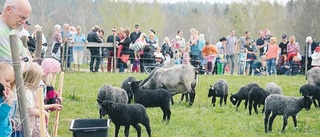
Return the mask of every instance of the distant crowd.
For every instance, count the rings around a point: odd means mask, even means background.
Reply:
[[[113,48],[88,47],[91,53],[90,64],[90,71],[92,72],[105,71],[104,58],[107,58],[107,67],[106,71],[129,72],[145,72],[147,68],[162,67],[168,67],[175,64],[191,64],[199,68],[201,74],[228,74],[233,75],[235,71],[239,75],[271,75],[275,74],[284,75],[296,75],[304,71],[304,61],[300,53],[300,46],[293,34],[289,37],[285,34],[282,35],[282,41],[278,43],[277,38],[272,36],[270,29],[260,30],[256,40],[251,37],[251,32],[247,31],[239,38],[235,37],[236,31],[232,28],[229,35],[221,38],[215,45],[205,40],[205,35],[198,32],[195,28],[191,28],[189,34],[188,39],[185,39],[182,31],[178,30],[176,35],[172,38],[166,37],[160,42],[155,30],[149,28],[149,32],[141,32],[138,23],[134,27],[133,33],[126,29],[113,27],[109,35],[105,37],[104,32],[98,25],[93,26],[92,30],[88,35],[82,34],[80,26],[71,26],[66,23],[62,27],[58,24],[54,26],[54,33],[52,38],[53,44],[52,57],[60,61],[62,53],[60,52],[65,42],[80,43],[95,42],[99,43],[108,42],[113,43],[115,38],[117,46],[116,54]],[[71,63],[74,67],[73,70],[78,72],[81,66],[85,52],[85,48],[81,46],[68,46],[68,54],[67,67],[71,69]],[[313,41],[311,37],[309,35],[306,40],[308,50],[306,56],[308,61],[307,66],[308,71],[312,67],[319,66],[319,53],[318,43]],[[27,31],[30,23],[26,22],[23,29],[21,31],[20,36],[29,36],[29,52],[34,52],[35,46],[31,43],[35,43],[35,32],[41,30],[41,26],[35,24],[33,35],[29,35]],[[114,53],[117,58],[117,70],[112,70],[112,60]],[[46,49],[46,45],[47,41],[45,35],[42,33],[43,52],[43,56]]]

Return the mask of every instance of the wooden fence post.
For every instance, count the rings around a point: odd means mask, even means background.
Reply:
[[[36,34],[36,45],[35,56],[35,60],[37,60],[41,59],[41,55],[42,45],[42,31],[37,31]]]
[[[26,36],[22,36],[21,38],[23,45],[27,50],[28,48],[27,43],[28,37]]]
[[[15,82],[17,86],[16,93],[17,93],[19,108],[20,113],[20,117],[22,124],[24,135],[24,136],[29,137],[31,136],[30,128],[28,128],[29,126],[28,112],[27,110],[26,103],[27,105],[26,100],[25,89],[23,80],[22,75],[21,62],[19,54],[19,50],[18,39],[17,35],[11,35],[9,36],[10,42],[11,54],[12,58],[13,68],[14,68]]]

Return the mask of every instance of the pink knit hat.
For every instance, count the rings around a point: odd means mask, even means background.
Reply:
[[[60,64],[60,62],[52,58],[46,58],[42,61],[41,66],[42,70],[43,68],[43,75],[51,74],[55,73],[59,73],[57,72],[61,71]]]

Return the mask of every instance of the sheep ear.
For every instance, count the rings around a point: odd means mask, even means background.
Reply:
[[[99,99],[97,99],[98,103],[103,103],[103,101]]]

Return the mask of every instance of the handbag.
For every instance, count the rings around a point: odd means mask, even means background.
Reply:
[[[124,45],[119,45],[117,52],[117,57],[120,57],[121,55],[122,50],[123,46]]]
[[[302,57],[300,53],[298,51],[297,56],[298,60],[301,61],[302,59]]]
[[[128,63],[129,58],[129,54],[122,54],[120,58],[122,62],[126,63],[127,61]]]

